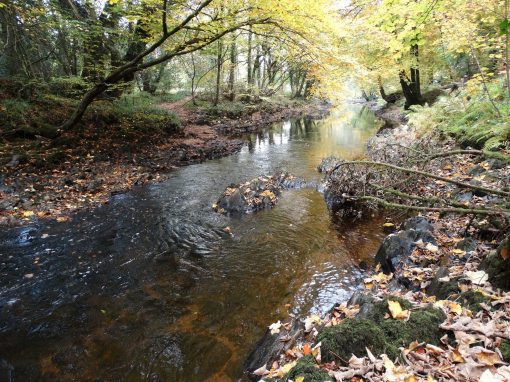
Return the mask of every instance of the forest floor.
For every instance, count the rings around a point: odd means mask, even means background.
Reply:
[[[241,136],[290,117],[321,114],[327,112],[327,106],[318,103],[288,100],[284,102],[269,100],[254,104],[221,105],[217,108],[191,105],[190,97],[171,103],[163,103],[157,107],[175,114],[179,119],[178,123],[159,115],[149,118],[145,115],[131,114],[119,118],[108,109],[98,108],[89,113],[80,130],[66,134],[56,139],[50,139],[39,136],[19,137],[0,141],[0,225],[20,225],[37,218],[47,218],[62,221],[69,219],[69,214],[81,208],[108,203],[110,196],[128,191],[132,187],[165,180],[168,172],[178,167],[232,154],[240,150],[244,142]],[[34,114],[46,113],[59,114],[52,106],[41,103]]]
[[[270,350],[278,353],[255,354],[255,359],[262,361],[251,369],[252,376],[273,381],[424,381],[510,381],[510,271],[508,246],[497,247],[508,232],[508,221],[501,217],[482,217],[447,215],[431,212],[402,221],[402,215],[384,226],[394,232],[385,238],[376,256],[376,263],[383,262],[366,272],[359,291],[349,301],[336,305],[323,317],[312,315],[299,324],[290,316],[270,325],[262,344],[274,343]],[[472,182],[497,190],[507,190],[510,183],[510,167],[507,163],[478,156],[456,155],[438,159],[435,174],[465,182]],[[378,149],[385,149],[384,158],[391,158],[387,151],[396,145],[410,147],[420,139],[425,140],[439,153],[455,149],[456,142],[443,136],[420,136],[420,131],[406,125],[383,132],[370,143],[369,159],[380,160]],[[416,183],[421,197],[454,198],[460,202],[488,208],[497,198],[481,192],[466,192],[440,180],[431,179]],[[388,270],[389,261],[396,268]]]

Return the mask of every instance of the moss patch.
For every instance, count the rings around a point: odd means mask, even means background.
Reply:
[[[482,268],[486,270],[489,276],[489,280],[494,287],[500,288],[506,291],[510,290],[510,259],[505,260],[500,256],[496,253],[492,253],[485,259],[481,266]]]
[[[503,357],[503,359],[505,362],[509,362],[510,360],[510,341],[508,340],[503,340],[499,347],[499,351],[500,350]]]
[[[485,303],[490,300],[479,291],[470,290],[470,291],[465,292],[460,295],[460,301],[463,306],[476,313],[482,309],[480,305],[481,303]]]
[[[365,346],[369,348],[374,355],[387,354],[391,359],[396,357],[400,354],[398,347],[407,345],[416,340],[434,344],[438,344],[444,333],[439,327],[440,323],[445,319],[444,314],[439,310],[431,307],[412,312],[410,318],[407,322],[383,318],[388,311],[387,299],[374,305],[368,314],[363,318],[346,319],[341,325],[325,328],[319,335],[318,340],[322,342],[322,359],[328,363],[339,358],[346,361],[354,354],[359,357],[366,356]],[[405,310],[410,307],[410,303],[401,299],[391,298],[391,300],[398,300]]]
[[[392,346],[385,339],[385,335],[381,328],[372,321],[365,319],[347,319],[340,325],[326,328],[319,334],[318,339],[322,344],[321,348],[322,360],[328,362],[340,359],[346,361],[354,354],[357,356],[363,356],[367,353],[365,347],[368,347],[374,354],[389,353],[395,354],[397,349]]]
[[[316,382],[333,381],[333,379],[329,376],[327,372],[321,369],[317,368],[316,364],[312,356],[305,356],[298,361],[296,365],[290,371],[281,382],[294,381],[299,377],[304,377],[303,382]]]
[[[441,282],[434,280],[433,282],[427,290],[427,294],[435,296],[439,300],[443,300],[447,298],[452,295],[459,295],[460,291],[458,284],[460,278],[454,278],[447,282]]]

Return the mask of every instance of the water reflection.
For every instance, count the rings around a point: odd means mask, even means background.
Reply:
[[[70,223],[46,223],[0,233],[0,360],[0,382],[6,374],[6,365],[12,365],[14,380],[69,381],[83,380],[172,381],[234,380],[240,374],[242,361],[269,323],[286,316],[285,304],[291,304],[291,311],[299,315],[322,312],[351,293],[359,274],[356,264],[373,256],[381,236],[377,219],[341,227],[332,224],[322,196],[311,188],[285,192],[275,209],[233,219],[216,214],[209,207],[226,185],[283,169],[308,179],[318,179],[316,167],[322,157],[334,154],[347,158],[359,156],[373,129],[373,115],[353,105],[320,121],[308,119],[289,121],[248,137],[246,145],[238,155],[176,170],[167,182],[131,192],[94,211],[78,213]],[[228,225],[234,235],[223,232]]]

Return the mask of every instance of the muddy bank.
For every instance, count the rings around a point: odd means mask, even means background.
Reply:
[[[135,125],[119,125],[114,116],[98,114],[97,121],[88,120],[82,131],[69,133],[54,140],[36,136],[34,140],[20,139],[4,142],[0,151],[3,163],[0,174],[0,225],[19,225],[36,218],[47,218],[65,221],[69,213],[85,207],[107,203],[112,195],[123,193],[133,187],[164,180],[167,173],[174,168],[225,156],[238,152],[244,144],[241,134],[268,126],[291,116],[308,115],[324,115],[327,111],[327,105],[316,103],[291,102],[283,104],[267,102],[242,108],[242,114],[219,113],[206,109],[188,107],[189,98],[170,104],[160,106],[176,114],[181,121],[156,119],[157,128],[136,125],[136,120],[129,122]]]

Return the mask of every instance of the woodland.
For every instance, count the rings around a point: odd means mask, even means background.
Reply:
[[[0,381],[28,380],[239,381],[255,380],[288,382],[347,381],[510,381],[510,0],[0,0],[0,377]],[[366,260],[352,249],[353,294],[323,312],[299,316],[287,299],[300,289],[294,285],[306,263],[273,266],[295,270],[292,276],[277,278],[280,270],[260,267],[260,273],[284,291],[281,302],[262,281],[260,301],[266,299],[264,322],[240,307],[246,302],[220,300],[256,277],[230,277],[235,283],[203,306],[182,297],[218,274],[207,269],[207,240],[225,240],[213,248],[231,248],[244,224],[243,216],[266,218],[287,194],[304,190],[320,191],[327,207],[331,230],[348,243],[350,236],[381,234]],[[286,172],[266,173],[252,180],[234,178],[279,159],[277,148],[243,173],[234,171],[244,163],[211,161],[256,153],[266,131],[281,122],[307,144],[298,150],[307,150],[321,139],[309,133],[345,104],[370,110],[375,128],[363,145],[364,156],[343,157],[339,151],[312,165],[322,174],[320,185]],[[165,208],[164,187],[191,183],[180,180],[185,167],[196,169],[196,191],[221,186],[224,191],[212,204],[210,198],[176,193],[173,210],[189,202],[195,215],[179,215],[155,228],[156,219],[128,225],[139,231],[124,237],[121,229],[107,238],[97,231],[90,242],[108,243],[105,253],[117,253],[119,237],[132,244],[102,264],[104,252],[90,249],[89,239],[58,241],[81,230],[120,200],[151,192],[162,216]],[[219,305],[238,313],[239,328],[224,335],[220,326],[227,316],[212,316]],[[164,246],[136,253],[138,241],[164,230]],[[165,314],[176,314],[162,324],[166,335],[179,331],[175,338],[156,337],[148,328]],[[210,180],[199,169],[207,162],[228,164],[219,176],[214,165],[207,172],[223,178]],[[322,266],[339,254],[326,246],[320,248]],[[122,331],[144,329],[135,346]],[[75,281],[93,269],[100,275],[88,284]],[[198,354],[214,348],[219,366]],[[63,280],[56,288],[45,271],[62,274]],[[130,213],[114,212],[107,216],[119,223]],[[375,222],[368,230],[351,231],[366,222]],[[120,298],[132,311],[115,310]],[[117,274],[131,278],[122,284],[112,281]],[[291,232],[300,223],[292,221],[284,227]],[[269,224],[260,248],[272,234]],[[24,352],[33,338],[36,351]],[[269,254],[287,253],[278,245]],[[203,338],[216,343],[198,347]],[[197,328],[205,319],[212,328]],[[186,229],[191,220],[201,228]],[[180,361],[179,372],[168,371]],[[53,301],[43,293],[58,293]],[[128,305],[140,299],[147,305]],[[176,352],[178,340],[187,343]],[[186,351],[193,355],[188,368]],[[306,224],[319,220],[314,214]]]

